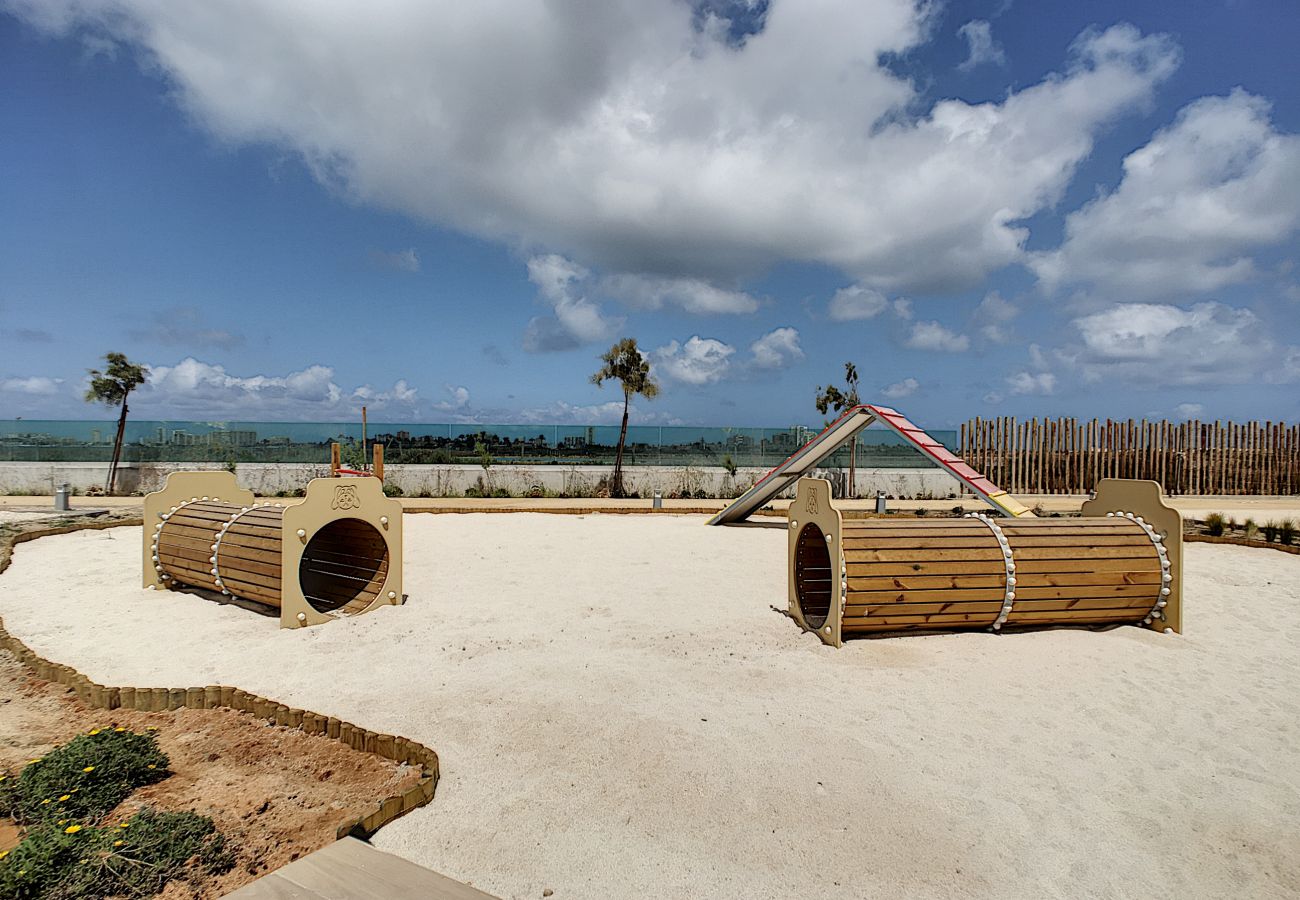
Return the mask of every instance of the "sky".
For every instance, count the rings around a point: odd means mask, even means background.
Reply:
[[[598,3],[282,0],[0,0],[0,419],[108,417],[83,401],[87,371],[113,350],[149,367],[149,382],[131,399],[132,416],[173,420],[354,421],[364,403],[374,422],[610,423],[622,414],[621,392],[589,383],[602,352],[622,336],[635,337],[650,359],[661,395],[633,401],[633,423],[774,427],[820,424],[814,392],[857,364],[863,401],[893,405],[934,429],[995,415],[1295,420],[1300,414],[1300,20],[1294,0],[1123,2],[835,0],[612,0]]]

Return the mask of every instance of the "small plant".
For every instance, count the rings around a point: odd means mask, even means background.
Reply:
[[[1296,524],[1294,520],[1288,518],[1281,521],[1278,526],[1278,537],[1281,543],[1288,546],[1293,545],[1296,534]]]
[[[403,494],[403,489],[398,485],[394,483],[385,483],[382,489],[385,496],[390,497],[401,497]]]
[[[1224,535],[1225,519],[1223,515],[1219,513],[1212,513],[1207,515],[1204,524],[1205,533],[1210,536],[1217,537]]]
[[[1035,504],[1032,511],[1036,517],[1044,517],[1047,515],[1045,507],[1044,507],[1041,502]]]
[[[1236,517],[1230,517],[1226,520],[1225,533],[1231,535],[1239,528],[1239,524],[1235,518]]]
[[[168,775],[169,760],[158,747],[152,734],[133,732],[124,728],[105,727],[94,729],[26,765],[16,779],[5,778],[0,784],[0,814],[7,814],[21,824],[49,823],[61,820],[94,823],[113,809],[137,787],[153,783]]]
[[[954,516],[960,516],[964,515],[965,511],[963,506],[959,504],[952,507],[951,510],[951,514]]]
[[[731,478],[735,478],[738,468],[737,464],[734,461],[729,453],[722,458],[721,465]]]
[[[915,509],[915,515],[918,517],[924,517],[928,516],[929,512],[928,508],[922,508]]]
[[[230,870],[235,859],[210,819],[191,812],[156,812],[146,807],[124,822],[97,827],[45,823],[30,830],[21,843],[0,860],[0,896],[20,898],[58,897],[62,900],[92,900],[109,896],[136,898],[151,897],[162,891],[169,881],[185,878],[191,859],[204,873],[217,874]]]
[[[1265,541],[1270,543],[1275,541],[1278,535],[1279,529],[1279,525],[1276,521],[1270,520],[1263,525],[1261,529],[1264,535]]]
[[[1245,536],[1247,540],[1255,540],[1258,538],[1259,528],[1253,519],[1247,518],[1244,523],[1243,527]]]
[[[486,444],[481,440],[475,442],[474,448],[474,452],[478,458],[478,463],[483,469],[485,473],[490,469],[494,461],[492,454]]]

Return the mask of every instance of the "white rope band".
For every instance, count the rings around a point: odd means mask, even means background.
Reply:
[[[1151,624],[1154,619],[1165,620],[1164,609],[1171,593],[1172,571],[1167,549],[1164,545],[1164,539],[1154,528],[1141,517],[1131,512],[1117,511],[1107,513],[1106,517],[1120,517],[1129,519],[1142,528],[1155,547],[1161,566],[1161,583],[1157,598],[1151,609],[1142,620],[1143,624]]]
[[[977,519],[985,524],[992,532],[997,540],[1002,553],[1005,570],[1004,595],[1001,609],[990,627],[992,631],[999,631],[1008,617],[1014,605],[1016,580],[1015,574],[1016,568],[1009,542],[1003,531],[993,518],[982,513],[968,513],[963,517]]]
[[[242,508],[237,512],[231,515],[227,521],[223,524],[217,533],[212,548],[213,554],[210,560],[213,567],[211,570],[216,587],[225,595],[230,596],[232,592],[226,588],[219,572],[219,558],[221,543],[226,533],[236,522],[242,516],[258,508],[280,506],[275,503],[255,503],[251,506]]]

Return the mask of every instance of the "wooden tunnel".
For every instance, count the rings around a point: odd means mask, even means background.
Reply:
[[[187,587],[216,591],[280,609],[281,627],[299,627],[402,603],[402,509],[399,502],[386,497],[376,477],[312,479],[302,501],[256,501],[252,492],[239,488],[233,473],[223,471],[171,473],[161,491],[147,495],[144,501],[143,578],[145,588],[177,589]]]
[[[839,647],[845,637],[889,632],[1016,628],[1056,625],[1144,624],[1154,629],[1181,632],[1181,516],[1163,503],[1157,482],[1104,479],[1078,518],[1000,518],[980,514],[958,519],[845,519],[832,505],[829,481],[803,477],[788,513],[789,611],[793,618],[828,644]]]

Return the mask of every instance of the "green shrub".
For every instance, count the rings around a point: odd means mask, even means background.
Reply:
[[[385,483],[382,489],[385,496],[390,497],[401,497],[403,494],[403,490],[399,485],[391,483]]]
[[[1253,540],[1257,538],[1259,530],[1258,526],[1252,518],[1247,518],[1243,524],[1244,534],[1247,540]]]
[[[928,508],[917,508],[915,511],[915,515],[918,517],[924,517],[928,516],[929,512]]]
[[[43,824],[31,829],[20,844],[0,861],[0,896],[24,900],[31,898],[57,898],[61,900],[92,900],[109,897],[147,898],[161,892],[169,881],[185,878],[191,858],[202,872],[216,874],[230,870],[235,859],[210,819],[191,812],[157,812],[145,807],[124,823],[110,823],[102,827],[66,826]]]
[[[1279,525],[1276,521],[1270,520],[1262,526],[1262,531],[1264,535],[1264,539],[1268,542],[1273,542],[1277,537],[1279,529]]]
[[[1210,536],[1223,536],[1225,525],[1225,519],[1223,515],[1219,513],[1212,513],[1206,516],[1204,525],[1205,533]]]
[[[124,728],[105,727],[77,737],[43,757],[27,764],[16,779],[5,778],[0,784],[10,785],[0,796],[1,811],[22,824],[58,822],[95,823],[118,805],[137,787],[153,783],[168,775],[168,759],[159,748],[152,734],[133,732]]]
[[[1288,518],[1281,521],[1278,526],[1278,537],[1281,543],[1285,545],[1293,545],[1296,534],[1296,524],[1293,520]]]

